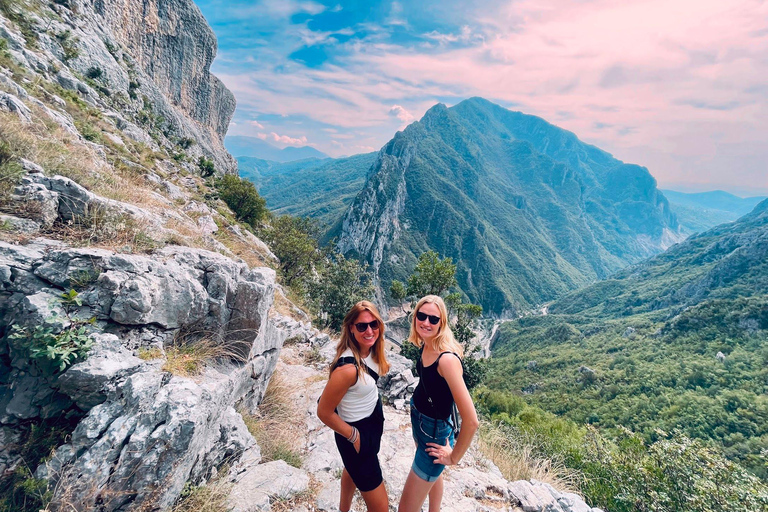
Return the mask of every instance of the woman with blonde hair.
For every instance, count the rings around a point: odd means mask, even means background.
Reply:
[[[439,512],[443,493],[443,471],[446,465],[458,464],[471,442],[479,423],[471,397],[463,379],[463,349],[455,339],[448,322],[448,314],[444,301],[439,296],[429,295],[422,298],[414,309],[408,341],[422,349],[416,366],[420,379],[411,401],[411,420],[413,437],[416,444],[416,454],[405,484],[398,508],[399,512],[418,512],[429,495],[429,512]],[[463,420],[458,438],[454,439],[454,427],[449,419],[455,403]]]
[[[335,441],[344,465],[342,472],[339,511],[346,512],[350,510],[355,488],[359,489],[369,512],[386,512],[388,508],[388,499],[378,459],[384,419],[382,405],[377,386],[378,377],[388,372],[389,366],[385,354],[384,324],[378,310],[371,302],[361,301],[354,305],[344,318],[341,336],[331,368],[328,382],[319,400],[317,410],[318,418],[335,432]]]

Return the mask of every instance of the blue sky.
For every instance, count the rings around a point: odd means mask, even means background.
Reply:
[[[229,133],[261,138],[279,147],[309,145],[335,157],[380,149],[393,135],[439,101],[450,106],[471,96],[482,96],[505,107],[540,116],[627,161],[647,166],[662,187],[690,191],[723,189],[742,195],[768,194],[768,7],[768,2],[757,0],[660,0],[600,1],[532,0],[480,2],[479,6],[456,0],[408,2],[392,1],[196,0],[219,40],[219,52],[212,69],[234,93],[239,104]]]

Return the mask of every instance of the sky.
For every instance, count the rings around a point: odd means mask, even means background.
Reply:
[[[537,115],[626,162],[647,166],[662,188],[691,192],[720,189],[740,195],[768,195],[768,0],[545,0],[493,1],[422,0],[412,1],[194,0],[217,35],[219,48],[212,70],[235,95],[238,105],[228,134],[258,137],[278,147],[308,145],[335,157],[379,150],[398,130],[417,120],[438,101],[449,106],[478,95],[512,110]]]

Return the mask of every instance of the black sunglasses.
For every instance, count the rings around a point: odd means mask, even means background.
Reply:
[[[372,330],[377,330],[379,327],[379,320],[375,320],[367,323],[365,322],[360,322],[353,324],[359,333],[365,333],[369,326]]]
[[[416,317],[419,321],[423,321],[427,319],[428,317],[430,324],[435,325],[436,325],[440,322],[440,318],[439,316],[429,315],[420,311],[416,313]]]

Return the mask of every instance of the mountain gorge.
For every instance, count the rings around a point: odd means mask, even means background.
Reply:
[[[490,387],[525,396],[526,401],[575,420],[618,432],[624,426],[652,440],[662,432],[678,431],[710,443],[760,477],[766,480],[765,454],[768,449],[768,241],[768,199],[744,217],[691,237],[655,257],[629,267],[608,279],[562,297],[549,306],[547,315],[526,317],[502,325],[494,342]]]
[[[380,301],[392,280],[406,278],[420,253],[431,249],[456,261],[458,283],[471,301],[482,305],[488,314],[509,315],[605,277],[631,263],[659,252],[680,239],[677,220],[645,167],[621,163],[607,153],[578,140],[577,136],[535,117],[508,110],[478,97],[448,108],[438,103],[419,120],[400,132],[380,151],[364,186],[331,234],[338,237],[339,251],[366,259],[371,264]]]

